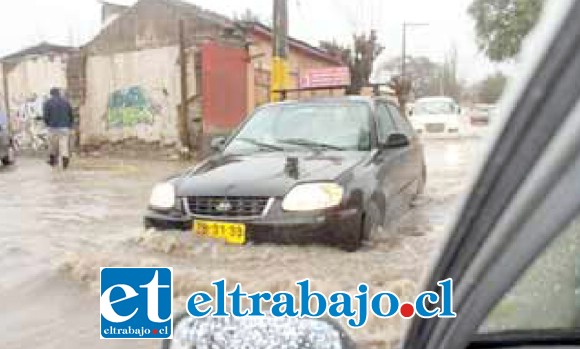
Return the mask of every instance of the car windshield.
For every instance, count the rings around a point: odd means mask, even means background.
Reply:
[[[324,150],[349,150],[362,151],[370,149],[370,118],[368,105],[361,103],[297,103],[275,105],[258,110],[242,128],[225,149],[225,153],[241,153],[259,150],[274,151],[294,150],[299,151]]]
[[[456,113],[455,104],[449,101],[420,101],[415,104],[414,109],[414,115],[423,115],[428,114],[426,115],[439,114],[451,114]]]

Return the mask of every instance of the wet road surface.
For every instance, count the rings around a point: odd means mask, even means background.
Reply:
[[[99,268],[105,266],[174,266],[175,310],[182,310],[187,296],[197,290],[214,291],[209,286],[213,280],[224,278],[230,283],[241,282],[246,292],[294,290],[293,282],[309,277],[317,291],[330,292],[339,290],[354,291],[359,281],[368,283],[372,292],[386,289],[394,292],[404,299],[413,299],[417,284],[443,237],[446,225],[453,213],[459,196],[469,182],[474,162],[478,161],[481,142],[474,140],[434,140],[425,143],[428,174],[426,192],[398,222],[373,238],[371,242],[357,253],[346,253],[335,248],[319,246],[283,246],[267,245],[236,247],[199,239],[186,232],[158,233],[141,229],[141,216],[153,183],[183,168],[189,167],[185,163],[100,159],[77,159],[69,172],[54,171],[38,158],[20,158],[17,166],[0,170],[0,325],[3,333],[0,337],[0,348],[159,348],[157,341],[104,341],[99,339],[98,280]],[[350,332],[361,343],[378,347],[388,347],[388,343],[398,340],[404,319],[383,320],[371,319],[365,328]]]

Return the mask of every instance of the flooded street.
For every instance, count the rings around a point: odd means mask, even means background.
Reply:
[[[359,252],[347,253],[335,248],[318,246],[280,246],[268,245],[236,247],[199,239],[186,232],[159,233],[142,229],[142,216],[152,185],[157,181],[189,165],[183,163],[101,159],[76,159],[70,172],[53,171],[40,159],[20,158],[17,166],[0,171],[0,281],[0,348],[157,348],[159,343],[152,341],[100,341],[99,336],[99,317],[98,300],[99,268],[107,266],[174,266],[175,311],[181,311],[188,296],[195,290],[213,291],[209,284],[215,279],[226,278],[229,283],[241,282],[246,291],[295,291],[294,282],[309,277],[317,291],[328,292],[339,290],[353,291],[360,282],[369,283],[372,292],[382,289],[393,291],[404,299],[414,297],[417,284],[444,235],[444,230],[473,171],[473,166],[480,158],[481,141],[474,139],[461,140],[434,140],[425,142],[428,176],[426,192],[400,221],[377,236]],[[356,340],[371,346],[388,347],[389,343],[398,339],[403,320],[372,320],[362,329],[350,332]]]

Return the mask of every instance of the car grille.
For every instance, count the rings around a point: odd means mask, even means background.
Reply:
[[[253,197],[249,196],[237,197],[205,196],[194,196],[192,197],[187,197],[185,201],[190,213],[194,215],[222,217],[246,217],[261,216],[267,208],[270,197]]]
[[[444,132],[445,128],[445,125],[442,123],[429,123],[425,125],[425,127],[426,131],[430,133],[439,133]]]

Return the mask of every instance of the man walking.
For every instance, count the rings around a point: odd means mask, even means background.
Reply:
[[[43,117],[46,124],[49,129],[49,165],[54,167],[58,165],[61,158],[64,170],[68,168],[70,160],[69,137],[73,124],[73,115],[72,108],[67,100],[62,97],[58,88],[52,88],[50,91],[50,97],[45,103],[43,107]]]

